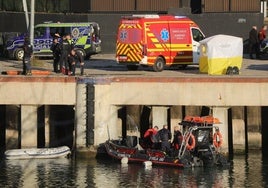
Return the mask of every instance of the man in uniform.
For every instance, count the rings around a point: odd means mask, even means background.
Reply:
[[[60,35],[57,33],[56,33],[53,38],[53,42],[50,48],[51,52],[52,50],[53,56],[53,70],[55,73],[59,73],[59,69],[58,65],[59,67],[60,55],[60,46],[59,41]]]
[[[60,69],[62,73],[68,75],[69,68],[68,61],[68,55],[69,57],[72,49],[73,49],[73,45],[71,41],[71,38],[70,34],[67,34],[63,36],[60,46],[61,57],[60,58]]]
[[[31,60],[33,52],[33,48],[31,44],[30,43],[29,37],[27,36],[25,36],[24,41],[23,49],[24,53],[23,60],[23,70],[22,74],[27,75],[31,75]]]
[[[75,75],[76,63],[79,62],[80,64],[80,75],[83,75],[84,73],[84,61],[83,57],[81,53],[76,51],[73,49],[72,49],[70,54],[68,58],[69,65],[70,67],[72,77],[73,76]]]

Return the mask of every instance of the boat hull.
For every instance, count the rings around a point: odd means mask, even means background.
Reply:
[[[176,167],[184,167],[188,166],[186,161],[184,160],[179,159],[176,157],[171,157],[167,155],[163,152],[159,150],[149,150],[151,149],[143,150],[139,150],[136,148],[131,148],[123,146],[117,145],[110,140],[109,140],[105,142],[105,147],[108,155],[114,159],[120,160],[124,158],[128,158],[128,162],[141,163],[143,163],[147,161],[150,161],[155,165],[171,166]]]
[[[70,148],[66,146],[60,146],[62,147],[48,148],[33,148],[19,149],[15,149],[7,150],[5,153],[5,158],[8,159],[42,159],[55,158],[59,158],[69,156],[67,155],[71,154]]]

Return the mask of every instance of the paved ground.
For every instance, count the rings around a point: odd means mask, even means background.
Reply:
[[[133,75],[140,76],[162,76],[169,77],[192,76],[208,76],[207,74],[203,74],[199,73],[198,66],[195,65],[189,66],[184,70],[173,67],[172,68],[168,68],[161,72],[155,72],[150,68],[145,68],[141,67],[136,71],[128,71],[124,65],[118,65],[115,60],[115,54],[99,54],[91,57],[91,59],[85,61],[86,66],[85,67],[85,76],[101,76],[105,75],[109,76],[116,75],[120,75],[129,76]],[[240,73],[239,77],[268,77],[268,56],[263,57],[259,60],[253,59],[249,59],[247,55],[245,55]],[[22,70],[22,62],[13,60],[4,59],[0,59],[0,72],[4,73],[5,71],[12,70]],[[37,59],[34,64],[33,69],[52,70],[52,59]],[[50,76],[65,76],[61,74],[56,74],[52,72]],[[80,71],[78,67],[76,70],[77,76]]]

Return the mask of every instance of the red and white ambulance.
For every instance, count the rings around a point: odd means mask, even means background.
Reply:
[[[135,15],[127,17],[123,17],[120,22],[117,35],[116,50],[116,58],[118,63],[127,65],[129,70],[134,70],[138,68],[138,65],[152,66],[155,71],[159,72],[163,70],[165,66],[178,65],[185,68],[188,65],[193,64],[197,64],[199,59],[199,53],[198,49],[199,45],[199,41],[204,39],[204,35],[196,23],[184,16],[160,15]]]

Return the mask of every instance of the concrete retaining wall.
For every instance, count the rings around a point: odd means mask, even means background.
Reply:
[[[74,77],[57,77],[59,78],[51,77],[21,77],[16,76],[12,77],[0,77],[0,93],[1,91],[0,100],[0,104],[5,104],[20,105],[25,104],[30,105],[28,104],[40,105],[44,104],[69,105],[74,105],[76,102],[76,82]]]
[[[16,113],[21,115],[21,120],[18,121],[22,131],[21,136],[21,142],[22,146],[36,146],[36,140],[28,140],[29,134],[34,136],[31,138],[37,138],[36,125],[38,117],[37,114],[37,106],[42,105],[46,105],[55,108],[54,112],[50,114],[49,121],[49,129],[55,128],[55,122],[53,127],[53,119],[52,115],[54,114],[54,121],[63,120],[66,134],[59,134],[61,140],[65,140],[65,136],[73,138],[73,130],[76,130],[76,146],[82,149],[92,145],[95,146],[103,142],[109,138],[115,139],[128,131],[126,127],[127,122],[131,122],[135,124],[140,124],[139,130],[144,130],[144,125],[149,126],[149,123],[160,125],[167,124],[172,128],[186,115],[208,115],[210,108],[212,113],[222,121],[221,130],[225,136],[225,151],[228,146],[228,142],[232,137],[233,149],[242,150],[247,147],[251,149],[261,148],[263,143],[262,131],[266,130],[265,120],[266,116],[262,109],[268,106],[268,78],[262,78],[252,77],[248,78],[242,77],[140,77],[133,76],[123,77],[92,77],[75,79],[70,77],[27,77],[15,76],[13,77],[2,77],[0,80],[0,102],[4,114],[8,117],[7,111],[3,109],[5,105],[16,105],[20,106],[20,110]],[[150,108],[151,112],[146,115],[149,122],[140,123],[143,116],[141,109],[144,105]],[[61,112],[63,106],[54,106],[56,105],[68,105],[67,115]],[[232,118],[231,125],[233,135],[228,137],[230,130],[228,117]],[[51,134],[49,136],[51,145],[56,138]],[[5,125],[7,118],[2,118],[0,127]],[[58,126],[54,133],[61,133],[62,129]],[[10,131],[7,130],[7,139],[15,137],[10,135]],[[74,123],[71,114],[75,113],[75,128],[73,128]],[[18,138],[18,132],[15,131],[19,129],[15,124],[14,132]],[[233,109],[232,114],[227,114],[229,109]],[[19,146],[20,141],[14,143]],[[204,105],[209,109],[203,109]],[[47,143],[48,134],[45,137]]]

